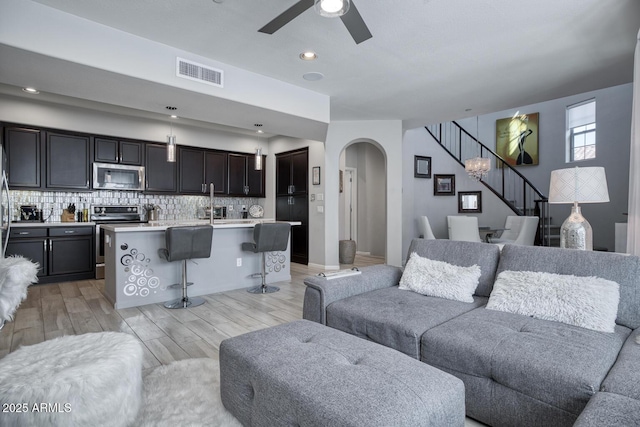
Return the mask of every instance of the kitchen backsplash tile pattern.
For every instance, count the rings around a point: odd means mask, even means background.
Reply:
[[[64,209],[71,203],[75,204],[76,209],[90,208],[91,205],[129,205],[142,206],[148,204],[157,205],[160,209],[159,220],[172,220],[193,219],[198,217],[198,213],[204,207],[209,206],[209,196],[159,195],[144,194],[137,192],[116,191],[72,192],[58,192],[24,191],[11,190],[11,194],[14,210],[12,214],[15,221],[19,218],[19,209],[21,205],[35,205],[42,210],[44,218],[55,222],[60,221],[60,217]],[[243,205],[247,209],[254,204],[260,204],[258,198],[214,197],[214,205],[227,206],[227,218],[241,218]],[[233,206],[233,210],[229,210],[229,206]]]

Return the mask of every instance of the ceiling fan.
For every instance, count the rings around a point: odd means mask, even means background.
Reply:
[[[349,7],[349,1],[345,0],[347,11],[343,14],[339,14],[340,12],[334,14],[328,13],[324,13],[319,9],[320,5],[315,6],[319,13],[325,16],[339,16],[354,40],[358,44],[373,37],[363,20],[355,5],[352,1]],[[293,5],[264,26],[257,31],[268,34],[272,34],[294,19],[299,15],[314,5],[314,3],[322,3],[324,0],[300,0]]]

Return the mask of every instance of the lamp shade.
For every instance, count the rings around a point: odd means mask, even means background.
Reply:
[[[551,171],[549,195],[549,203],[554,204],[567,204],[576,202],[581,203],[600,203],[609,202],[609,197],[605,171],[604,167],[577,167]]]

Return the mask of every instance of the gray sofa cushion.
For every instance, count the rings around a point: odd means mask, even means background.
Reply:
[[[592,396],[598,391],[602,382],[615,360],[620,349],[631,331],[623,326],[616,326],[615,333],[603,333],[561,323],[531,318],[514,314],[478,308],[429,330],[422,337],[422,361],[455,374],[464,380],[464,375],[489,379],[484,391],[491,396],[483,405],[476,405],[476,396],[467,400],[467,408],[469,415],[488,423],[492,413],[517,412],[533,421],[526,425],[536,425],[536,420],[546,419],[551,408],[557,408],[559,417],[566,418],[566,413],[578,415]],[[493,393],[503,388],[512,389],[517,393]]]
[[[602,384],[601,391],[617,393],[640,401],[640,343],[636,340],[640,340],[640,329],[636,329],[627,340],[619,354],[617,360]]]
[[[483,297],[474,297],[474,303],[466,303],[434,297],[424,296],[408,290],[400,290],[397,285],[393,287],[365,293],[337,301],[329,305],[327,309],[327,326],[335,328],[398,350],[416,359],[420,359],[420,338],[425,331],[459,315],[485,304],[488,298]]]
[[[638,400],[612,393],[602,392],[598,392],[589,402],[586,408],[580,415],[573,427],[627,427],[640,425],[640,401]]]
[[[512,245],[504,245],[500,259],[497,274],[505,270],[522,271],[537,271],[567,275],[584,276],[594,276],[617,282],[620,286],[620,299],[616,323],[634,329],[640,327],[640,275],[640,258],[613,253],[601,252],[580,251],[547,247]]]
[[[490,295],[495,277],[496,271],[500,256],[500,249],[495,245],[473,242],[442,240],[436,240],[414,239],[411,244],[409,249],[408,254],[415,252],[422,257],[445,262],[464,267],[468,267],[475,264],[479,266],[481,270],[481,274],[475,295],[487,297]]]
[[[400,268],[387,265],[376,265],[361,268],[361,274],[330,280],[322,277],[314,276],[306,277],[304,281],[306,287],[303,308],[303,318],[320,323],[326,324],[326,307],[335,301],[355,295],[379,289],[398,285],[402,272]]]

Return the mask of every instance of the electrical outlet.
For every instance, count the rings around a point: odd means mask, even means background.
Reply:
[[[320,213],[324,213],[324,206],[320,205],[321,206],[317,206],[317,212]]]
[[[236,263],[237,267],[241,267],[242,265],[242,258],[237,258]]]
[[[310,197],[310,201],[313,201],[311,202],[315,201],[316,197],[315,194],[311,194]]]
[[[234,209],[233,205],[228,205],[228,207],[227,211],[229,211],[229,212],[234,210]]]

